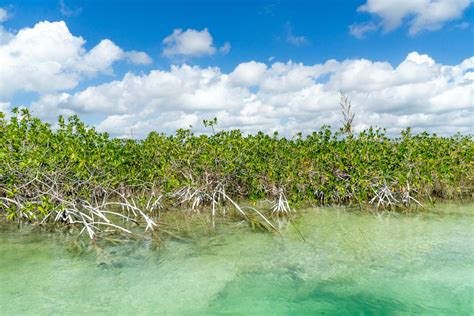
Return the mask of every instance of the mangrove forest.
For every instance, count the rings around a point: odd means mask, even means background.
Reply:
[[[327,126],[307,135],[297,134],[289,139],[276,133],[269,135],[262,132],[246,135],[239,130],[213,131],[218,120],[206,120],[202,122],[210,129],[208,134],[195,134],[189,129],[181,129],[170,135],[152,132],[144,139],[119,139],[98,131],[82,122],[78,116],[61,117],[52,125],[32,116],[27,109],[14,109],[10,116],[0,112],[0,216],[4,222],[64,225],[92,239],[104,233],[133,234],[138,226],[154,235],[166,230],[166,223],[161,220],[163,214],[169,212],[206,213],[213,217],[238,217],[255,227],[276,232],[275,218],[290,216],[301,208],[316,206],[343,206],[374,211],[416,212],[425,210],[439,201],[472,199],[474,189],[474,141],[471,135],[457,135],[446,137],[425,133],[413,134],[409,128],[396,137],[388,136],[383,128],[370,128],[355,134],[351,129],[351,113],[346,111],[344,127],[335,131]]]

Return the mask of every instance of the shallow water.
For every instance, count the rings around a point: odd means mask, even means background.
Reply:
[[[104,248],[110,255],[99,259],[92,253],[80,254],[54,235],[23,230],[2,229],[0,233],[0,314],[148,314],[152,313],[198,315],[225,313],[234,315],[249,314],[284,315],[327,314],[367,315],[376,314],[424,314],[465,315],[474,314],[474,204],[460,206],[444,205],[427,214],[407,215],[388,214],[377,216],[365,213],[347,212],[340,208],[304,210],[291,225],[282,225],[282,236],[253,232],[245,225],[234,223],[217,226],[214,232],[186,241],[168,240],[158,250],[151,250],[148,240]]]

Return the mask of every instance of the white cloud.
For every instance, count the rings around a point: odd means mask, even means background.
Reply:
[[[358,8],[358,12],[365,12],[371,14],[381,19],[380,24],[375,24],[371,22],[363,24],[356,24],[351,27],[351,34],[357,37],[362,35],[368,31],[372,31],[376,28],[382,28],[384,32],[389,32],[398,28],[406,21],[408,25],[410,35],[414,35],[422,31],[433,31],[439,29],[448,22],[460,18],[465,10],[470,6],[472,0],[367,0],[366,3]]]
[[[9,16],[8,11],[5,9],[0,7],[0,23],[2,23],[8,20]]]
[[[220,52],[225,55],[229,53],[231,48],[231,46],[229,42],[225,42],[219,49]]]
[[[5,29],[1,23],[5,22],[6,21],[10,18],[10,15],[6,9],[0,7],[0,44],[8,42],[11,39],[12,35],[7,31]]]
[[[164,48],[163,51],[163,55],[167,57],[182,56],[195,56],[212,55],[217,51],[213,44],[213,39],[207,28],[201,31],[190,29],[184,31],[180,29],[175,29],[172,34],[166,37],[163,41]]]
[[[286,39],[285,39],[287,43],[292,45],[295,46],[301,46],[307,44],[308,42],[307,38],[304,36],[298,36],[294,34],[293,30],[293,26],[288,22],[285,24],[286,32]]]
[[[470,24],[468,22],[464,21],[464,22],[459,23],[454,26],[456,29],[460,29],[463,30],[469,28]]]
[[[340,126],[338,91],[342,89],[351,97],[356,115],[356,131],[373,124],[385,127],[393,133],[411,125],[416,131],[425,130],[442,134],[451,134],[458,131],[468,133],[474,132],[472,122],[474,111],[473,102],[474,98],[473,79],[474,57],[469,58],[454,66],[436,63],[430,56],[412,52],[399,65],[393,66],[387,62],[376,62],[364,59],[330,60],[322,64],[308,65],[293,62],[265,64],[252,61],[239,64],[231,73],[224,73],[218,68],[204,68],[189,65],[173,66],[168,71],[154,70],[147,74],[128,73],[120,80],[87,88],[74,94],[58,94],[44,95],[30,106],[34,114],[48,118],[47,113],[78,113],[84,116],[105,117],[97,126],[98,130],[111,132],[114,136],[135,136],[142,137],[152,130],[171,132],[178,128],[186,128],[193,124],[196,131],[205,131],[200,121],[217,116],[220,129],[239,128],[245,132],[254,132],[261,130],[268,132],[278,131],[290,136],[297,131],[308,133],[326,124]]]
[[[152,63],[153,61],[149,55],[143,52],[137,51],[131,51],[129,52],[124,52],[124,56],[126,60],[135,65],[148,65]]]
[[[10,107],[10,102],[0,102],[0,112],[6,113]]]
[[[6,31],[4,27],[1,24],[0,27],[0,45],[2,45],[8,42],[14,37],[10,32]]]
[[[349,27],[349,30],[350,34],[359,39],[360,39],[364,38],[366,33],[372,32],[377,30],[378,26],[373,22],[366,22],[368,23],[364,23],[354,24]]]
[[[80,7],[75,7],[73,8],[67,5],[66,4],[64,0],[60,0],[59,2],[60,8],[60,12],[65,16],[70,17],[79,15],[82,11],[82,8]]]
[[[33,28],[23,28],[17,34],[7,33],[3,34],[0,29],[0,64],[2,68],[2,74],[0,78],[0,101],[8,98],[18,91],[29,91],[42,93],[66,90],[76,87],[81,80],[103,74],[112,74],[112,65],[117,61],[125,59],[133,63],[149,63],[145,53],[137,52],[125,52],[111,41],[107,39],[103,40],[89,51],[84,48],[85,40],[81,37],[73,36],[64,22],[51,22],[45,21],[37,23]]]
[[[235,69],[230,75],[231,79],[235,84],[249,87],[259,84],[264,75],[267,70],[266,64],[260,63],[253,61],[250,62],[242,63],[238,65]]]
[[[286,39],[287,43],[288,43],[295,46],[301,46],[308,43],[306,37],[302,36],[296,36],[292,34],[289,34]]]

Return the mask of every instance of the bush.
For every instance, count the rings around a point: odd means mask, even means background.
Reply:
[[[341,204],[362,206],[372,204],[379,208],[403,209],[439,198],[448,199],[470,197],[474,191],[473,180],[474,141],[471,136],[440,137],[426,133],[413,135],[408,128],[397,138],[389,138],[383,129],[368,129],[355,136],[342,130],[334,133],[327,127],[304,137],[300,134],[291,139],[260,132],[254,135],[243,135],[239,130],[223,131],[209,135],[195,135],[189,130],[178,130],[174,136],[152,132],[144,140],[116,139],[87,126],[76,116],[58,119],[58,127],[53,129],[51,125],[31,116],[28,111],[15,109],[13,115],[8,121],[0,111],[0,215],[10,220],[45,221],[49,219],[71,223],[81,222],[88,231],[86,222],[114,227],[105,212],[114,205],[123,209],[112,216],[140,215],[147,221],[147,228],[153,228],[154,223],[149,216],[157,208],[189,207],[196,210],[209,206],[214,214],[224,201],[271,199],[273,214],[287,214],[291,206]]]

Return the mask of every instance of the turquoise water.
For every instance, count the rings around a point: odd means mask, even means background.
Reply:
[[[101,314],[120,315],[141,314],[202,315],[223,313],[233,315],[310,315],[314,314],[371,315],[389,314],[474,315],[474,205],[444,205],[427,214],[409,215],[390,214],[378,215],[350,212],[335,208],[302,210],[292,225],[281,223],[282,236],[253,232],[243,223],[218,224],[212,232],[184,240],[168,240],[158,249],[153,250],[149,241],[139,241],[117,246],[107,246],[99,257],[91,251],[81,254],[55,235],[22,230],[3,229],[0,233],[0,314]]]

